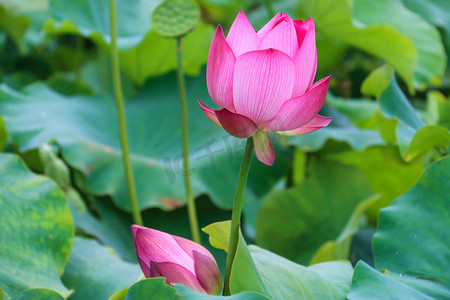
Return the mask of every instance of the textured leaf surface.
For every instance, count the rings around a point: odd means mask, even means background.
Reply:
[[[65,285],[69,288],[75,290],[69,299],[73,300],[80,299],[89,299],[96,300],[107,299],[117,291],[130,286],[138,280],[142,274],[142,272],[138,264],[134,264],[128,263],[122,260],[109,249],[100,245],[97,241],[84,238],[76,237],[74,241],[73,248],[62,279]]]
[[[87,190],[97,195],[110,194],[117,205],[124,209],[129,210],[128,194],[122,169],[122,165],[116,113],[113,101],[108,98],[88,96],[79,96],[67,97],[53,91],[43,84],[36,84],[28,87],[23,94],[4,86],[0,90],[0,112],[13,142],[23,151],[38,147],[43,143],[55,139],[62,147],[62,155],[69,164],[81,170],[87,177]],[[171,209],[181,206],[184,202],[184,185],[182,166],[180,116],[178,95],[174,77],[170,75],[150,81],[139,95],[126,106],[131,157],[141,208],[158,207]],[[203,100],[208,98],[204,76],[187,81],[188,92],[191,174],[193,188],[196,195],[207,193],[219,207],[231,208],[236,181],[246,140],[233,138],[222,129],[210,122],[200,109],[194,99],[200,96]],[[288,168],[288,157],[279,151],[274,168],[262,166],[257,162],[253,164],[247,189],[247,198],[253,199],[267,193]]]
[[[250,292],[244,292],[236,294],[229,296],[219,296],[207,295],[198,293],[183,285],[176,284],[177,291],[181,297],[185,300],[267,300],[270,299],[258,293]]]
[[[52,289],[65,296],[71,293],[62,283],[59,277],[69,256],[73,240],[74,228],[67,201],[63,193],[54,182],[47,178],[35,175],[29,171],[17,156],[9,154],[0,154],[0,257],[0,286],[7,295],[11,297],[28,288],[41,287]]]
[[[105,199],[95,200],[90,203],[90,208],[99,214],[99,218],[94,217],[94,215],[87,210],[81,211],[77,210],[75,207],[71,206],[71,210],[74,221],[77,227],[85,233],[96,238],[104,245],[114,248],[114,251],[121,257],[128,261],[137,263],[136,254],[132,236],[130,232],[131,225],[133,224],[131,216],[116,207],[112,202]]]
[[[405,194],[395,200],[391,205],[380,212],[378,230],[373,239],[376,268],[381,269],[386,268],[393,272],[431,279],[442,283],[450,288],[450,276],[448,272],[450,265],[450,250],[448,246],[450,242],[450,238],[447,230],[450,226],[450,220],[448,216],[450,209],[449,195],[450,185],[450,158],[446,157],[430,166],[424,173],[418,183]]]
[[[421,300],[446,299],[450,296],[449,291],[435,283],[420,279],[399,277],[393,274],[383,274],[372,268],[362,261],[356,267],[354,272],[351,290],[348,296],[349,300],[390,299],[394,300],[413,299]]]
[[[128,289],[125,300],[140,300],[144,299],[167,300],[178,300],[181,298],[177,293],[175,288],[170,286],[165,283],[165,278],[152,278],[148,279],[145,279],[136,283]]]
[[[64,300],[64,299],[61,295],[54,291],[47,289],[41,289],[35,288],[37,289],[27,289],[13,297],[12,300],[27,300],[31,299],[36,300]]]

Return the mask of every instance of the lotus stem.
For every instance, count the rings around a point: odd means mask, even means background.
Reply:
[[[137,194],[134,179],[130,158],[127,133],[125,112],[120,75],[119,60],[117,44],[116,11],[116,0],[109,0],[110,16],[111,51],[112,73],[113,86],[116,103],[120,138],[123,164],[125,174],[133,220],[136,225],[143,225],[142,217],[140,212]]]
[[[240,225],[241,215],[243,203],[245,189],[249,171],[252,156],[254,148],[253,141],[251,137],[247,139],[247,141],[241,166],[237,183],[234,201],[233,205],[232,214],[230,237],[227,258],[226,263],[226,267],[224,287],[224,295],[231,295],[230,286],[229,287],[230,281],[231,270],[236,253],[239,239]]]
[[[194,197],[193,197],[191,185],[190,181],[189,166],[188,132],[188,112],[186,94],[185,82],[182,61],[182,41],[181,37],[176,37],[177,65],[177,78],[181,110],[181,127],[182,139],[183,161],[184,170],[183,171],[188,212],[188,216],[192,239],[195,242],[201,244],[200,234]]]

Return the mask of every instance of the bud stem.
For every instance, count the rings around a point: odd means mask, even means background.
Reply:
[[[177,53],[177,80],[180,99],[181,115],[182,149],[183,147],[184,178],[186,195],[188,214],[189,221],[192,239],[195,242],[201,244],[200,234],[195,204],[195,200],[192,194],[192,190],[190,182],[189,171],[188,132],[188,112],[186,96],[185,82],[182,61],[182,42],[181,37],[176,37],[177,45],[176,43]]]
[[[116,0],[109,0],[110,16],[111,51],[112,73],[112,78],[115,97],[118,117],[118,121],[122,155],[123,164],[128,190],[130,204],[134,223],[138,225],[143,225],[142,217],[140,212],[135,184],[130,159],[127,133],[125,112],[122,91],[120,75],[119,61],[117,45],[116,10]]]
[[[240,226],[241,212],[242,210],[244,193],[249,171],[252,156],[254,148],[252,139],[251,137],[247,139],[246,146],[237,183],[234,201],[233,205],[232,214],[230,237],[227,257],[226,266],[225,278],[224,285],[224,295],[231,295],[230,286],[229,287],[230,281],[231,270],[236,253],[239,237]]]

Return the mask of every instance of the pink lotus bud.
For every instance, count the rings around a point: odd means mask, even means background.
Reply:
[[[328,90],[329,76],[313,84],[317,66],[317,57],[314,22],[311,18],[305,22],[298,20],[293,20],[286,14],[279,13],[258,31],[254,29],[242,11],[237,16],[226,38],[219,24],[211,44],[207,65],[207,85],[210,96],[220,109],[216,111],[199,101],[200,107],[209,119],[226,130],[229,134],[241,138],[253,137],[256,155],[260,161],[272,166],[275,155],[267,132],[277,132],[284,135],[301,135],[315,131],[328,125],[332,118],[317,115],[325,100]]]
[[[138,260],[141,268],[146,278],[155,277],[165,277],[167,284],[181,283],[200,293],[218,295],[222,287],[222,279],[216,261],[209,251],[202,246],[192,241],[156,230],[136,225],[132,225],[131,229],[132,231]]]

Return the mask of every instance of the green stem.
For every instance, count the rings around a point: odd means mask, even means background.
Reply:
[[[116,102],[118,117],[119,129],[123,163],[126,180],[134,223],[138,225],[143,225],[142,217],[140,212],[135,184],[130,159],[127,134],[125,113],[123,97],[121,84],[119,64],[119,59],[117,45],[116,11],[116,0],[109,0],[110,12],[111,51],[112,73],[113,86]]]
[[[177,78],[181,110],[181,124],[182,140],[184,172],[184,177],[188,214],[191,233],[193,241],[200,244],[201,242],[196,209],[195,204],[195,200],[193,196],[190,182],[189,171],[188,128],[188,114],[185,83],[182,62],[182,42],[181,37],[177,37],[177,45],[176,43],[177,51]]]
[[[231,270],[236,253],[239,239],[239,234],[241,214],[243,203],[243,198],[249,170],[251,160],[254,147],[252,138],[251,137],[247,139],[246,146],[237,183],[232,213],[231,227],[229,244],[227,258],[226,263],[226,267],[224,287],[224,295],[231,295],[229,286],[230,280]]]
[[[265,4],[267,11],[268,15],[269,13],[269,18],[272,18],[274,15],[274,10],[272,5],[271,0],[265,0]]]

